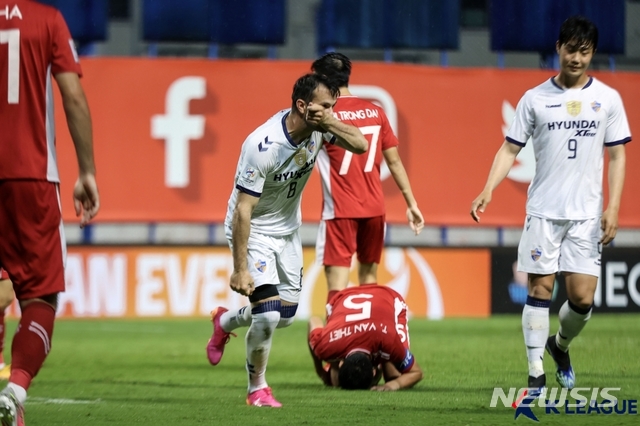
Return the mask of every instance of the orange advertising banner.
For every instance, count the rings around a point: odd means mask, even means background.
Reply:
[[[220,305],[237,310],[248,303],[248,299],[232,291],[229,286],[229,278],[233,268],[231,253],[227,247],[110,247],[86,246],[69,248],[65,273],[67,290],[59,298],[58,316],[72,318],[101,317],[189,317],[208,316],[212,309]],[[446,317],[487,317],[490,313],[490,251],[485,249],[413,249],[385,248],[379,269],[380,282],[393,288],[406,299],[411,316],[438,319]],[[325,315],[327,290],[322,265],[315,263],[315,250],[305,247],[303,289],[296,318],[305,319],[312,315]],[[354,268],[351,278],[352,282],[358,282]],[[17,308],[14,304],[9,312],[15,316]]]
[[[93,115],[95,147],[102,204],[99,221],[186,222],[221,222],[224,218],[241,144],[247,135],[277,111],[290,106],[292,86],[297,78],[309,70],[309,62],[283,61],[128,58],[87,58],[82,61],[84,75],[83,82]],[[525,91],[553,75],[551,71],[530,70],[461,69],[380,63],[354,63],[352,89],[358,95],[375,101],[384,107],[400,140],[400,151],[417,199],[429,225],[473,225],[468,213],[471,202],[482,189],[494,156],[513,117],[515,106]],[[495,192],[493,200],[483,217],[483,225],[520,226],[523,220],[527,187],[535,167],[532,149],[524,149],[509,176]],[[640,167],[640,150],[636,141],[627,145],[627,175],[620,214],[620,226],[640,228]],[[78,171],[60,102],[57,98],[56,116],[64,214],[65,220],[75,221],[70,193]],[[640,73],[596,72],[595,76],[618,90],[623,98],[633,134],[640,134]],[[405,204],[392,179],[383,171],[388,222],[405,223]],[[319,221],[321,206],[321,190],[318,176],[315,172],[303,198],[303,221]]]

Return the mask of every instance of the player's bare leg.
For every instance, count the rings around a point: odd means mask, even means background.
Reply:
[[[365,284],[377,284],[377,273],[378,263],[359,263],[358,272],[358,281],[360,285]]]
[[[528,296],[527,301],[523,309],[522,320],[522,326],[527,355],[529,372],[528,387],[531,388],[542,389],[546,384],[546,377],[544,373],[543,360],[545,347],[549,334],[549,308],[555,280],[555,274],[543,275],[529,274],[528,279]]]
[[[560,327],[557,334],[549,337],[546,347],[556,365],[556,379],[561,386],[571,389],[575,386],[575,375],[571,365],[569,353],[569,346],[571,342],[582,330],[591,316],[593,301],[598,278],[591,275],[572,273],[565,273],[566,285],[568,299],[561,308],[559,314]]]
[[[340,266],[331,266],[325,265],[325,277],[326,275],[328,289],[327,302],[338,292],[343,289],[347,288],[349,281],[350,267]]]
[[[8,380],[10,375],[10,365],[6,365],[4,359],[5,333],[5,310],[10,306],[14,299],[13,285],[10,280],[6,279],[4,280],[0,280],[0,380]]]

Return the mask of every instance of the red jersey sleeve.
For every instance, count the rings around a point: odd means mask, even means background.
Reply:
[[[82,73],[79,60],[72,37],[61,13],[58,10],[53,21],[52,44],[52,53],[51,62],[53,75],[64,72],[73,72],[82,77]]]
[[[398,146],[399,142],[396,136],[393,131],[386,115],[382,109],[380,109],[381,125],[381,134],[380,136],[382,141],[381,146],[382,151]]]

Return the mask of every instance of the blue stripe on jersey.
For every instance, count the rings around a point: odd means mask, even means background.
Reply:
[[[519,142],[512,138],[507,136],[505,139],[509,142],[516,145],[523,147],[527,144],[525,143]]]
[[[282,305],[280,310],[281,316],[281,318],[292,318],[294,317],[298,307],[298,303],[294,305]]]
[[[288,141],[292,146],[297,148],[298,146],[293,140],[290,136],[288,131],[286,127],[286,119],[291,112],[286,112],[288,113],[284,114],[281,121],[284,135],[285,135]]]
[[[245,188],[237,184],[236,185],[236,189],[237,189],[242,192],[255,197],[259,198],[261,195],[262,194]]]
[[[281,300],[271,300],[261,303],[255,307],[253,307],[251,312],[252,314],[257,314],[274,311],[280,312],[281,308]]]
[[[623,144],[625,144],[631,141],[632,139],[631,137],[627,137],[623,139],[618,141],[609,142],[605,142],[605,146],[613,146]]]

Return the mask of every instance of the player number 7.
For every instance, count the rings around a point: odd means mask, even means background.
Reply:
[[[8,44],[8,104],[19,104],[19,84],[20,62],[20,29],[12,29],[10,30],[0,30],[0,44]]]
[[[364,136],[371,135],[371,140],[368,151],[367,161],[365,165],[364,172],[371,172],[373,169],[375,158],[377,145],[379,137],[381,126],[377,125],[367,126],[359,127],[359,129]],[[347,174],[353,155],[353,153],[349,151],[346,151],[339,171],[340,176]]]

